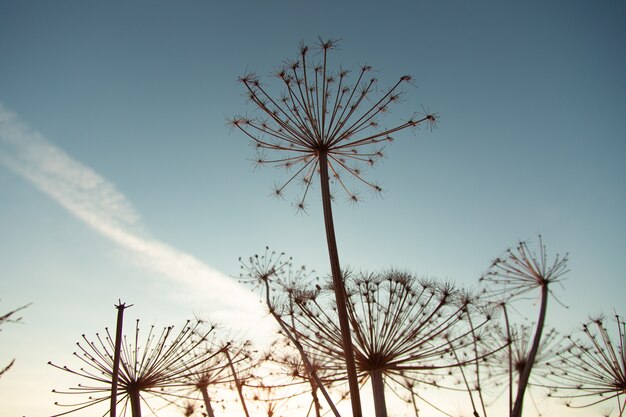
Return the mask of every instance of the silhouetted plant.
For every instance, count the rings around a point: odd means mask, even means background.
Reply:
[[[477,301],[448,283],[439,284],[433,280],[418,279],[411,274],[394,270],[379,274],[346,274],[348,301],[348,314],[351,322],[354,351],[359,378],[362,383],[371,379],[376,417],[386,416],[385,384],[395,391],[408,386],[408,381],[439,387],[452,369],[484,359],[488,352],[475,350],[477,333],[488,324],[490,318],[475,310]],[[325,300],[323,289],[318,286],[295,294],[294,300],[298,308],[294,315],[295,326],[292,330],[310,353],[311,358],[324,358],[326,362],[325,372],[335,372],[338,376],[343,369],[340,331],[335,321],[336,307]],[[468,321],[467,316],[469,310],[473,310],[474,321]]]
[[[309,393],[311,397],[308,407],[307,416],[312,412],[317,417],[322,417],[322,406],[319,399],[320,388],[303,360],[301,355],[290,340],[281,333],[281,338],[273,343],[265,356],[266,367],[269,371],[269,385],[287,389],[292,392],[294,397]],[[304,353],[309,360],[313,370],[325,388],[330,389],[338,381],[345,382],[345,372],[340,371],[339,375],[330,371],[326,363],[319,362],[321,357],[307,354],[307,350],[303,348]]]
[[[508,392],[509,410],[513,403],[513,393],[515,392],[527,363],[532,340],[532,327],[525,325],[510,324],[508,332],[503,337],[509,342],[506,347],[488,358],[486,363],[489,373],[486,378],[497,387],[505,387]],[[533,385],[542,386],[546,383],[543,378],[548,365],[556,359],[561,345],[562,337],[555,329],[551,329],[543,335],[536,354],[527,390],[538,414],[541,415],[537,402],[530,389]]]
[[[436,122],[436,114],[428,113],[414,116],[390,128],[381,128],[378,118],[386,114],[402,97],[402,87],[414,79],[405,74],[388,90],[375,98],[377,79],[367,77],[372,68],[367,65],[361,66],[354,81],[350,82],[350,72],[342,68],[330,70],[328,53],[337,47],[337,40],[322,41],[318,42],[321,63],[310,65],[311,48],[301,43],[299,58],[286,63],[276,74],[283,87],[283,93],[273,93],[264,86],[256,75],[249,73],[239,79],[246,89],[250,100],[260,113],[260,117],[252,118],[237,116],[230,121],[231,126],[238,128],[250,138],[258,151],[256,161],[258,165],[272,164],[294,171],[284,183],[275,187],[274,194],[281,197],[286,186],[298,178],[303,184],[305,190],[296,205],[299,210],[306,210],[305,200],[313,182],[315,173],[319,171],[324,219],[339,325],[351,396],[353,417],[361,417],[358,380],[352,351],[349,322],[333,221],[330,186],[332,182],[347,194],[350,201],[358,202],[360,198],[357,192],[350,189],[347,181],[351,178],[377,193],[382,192],[380,186],[364,177],[364,168],[374,165],[383,155],[382,144],[392,141],[392,135],[402,130],[426,124],[432,128]],[[276,156],[268,157],[265,152],[276,153]]]
[[[6,323],[19,323],[22,318],[20,317],[15,317],[16,313],[28,307],[31,304],[27,304],[12,310],[0,316],[0,326],[4,325]],[[15,363],[15,359],[12,359],[9,363],[0,369],[0,377],[10,369]],[[0,332],[2,330],[0,327]]]
[[[192,354],[198,357],[202,357],[209,353],[210,358],[197,366],[192,363],[193,369],[189,369],[188,373],[181,381],[183,387],[180,394],[187,393],[183,396],[202,397],[201,401],[208,417],[215,417],[214,410],[215,401],[209,391],[222,388],[230,391],[236,380],[232,372],[231,364],[238,369],[237,375],[245,381],[251,376],[252,365],[250,352],[251,346],[249,341],[244,342],[224,341],[214,332],[218,327],[214,324],[210,324],[208,330],[200,330],[201,334],[205,334],[202,341],[194,347]],[[226,351],[230,352],[229,356],[224,355]],[[222,397],[219,401],[223,401]]]
[[[546,376],[552,381],[547,385],[552,389],[550,397],[565,399],[568,407],[579,408],[592,406],[615,398],[619,417],[626,416],[626,324],[620,316],[616,314],[615,323],[617,328],[616,339],[612,339],[605,325],[605,319],[601,316],[591,319],[582,326],[583,340],[579,337],[570,335],[566,339],[569,345],[559,353],[556,360],[549,362],[550,371]]]
[[[137,320],[134,337],[125,338],[121,351],[118,387],[120,393],[118,401],[123,416],[129,413],[134,417],[141,417],[142,403],[156,416],[154,409],[147,400],[150,396],[163,399],[180,397],[178,390],[184,385],[184,381],[188,380],[201,370],[201,366],[212,359],[218,352],[206,351],[201,354],[194,354],[194,349],[208,337],[212,329],[198,336],[196,332],[200,323],[186,323],[177,335],[172,327],[166,327],[158,334],[152,325],[145,340],[141,341],[139,335],[139,320]],[[93,342],[83,335],[83,342],[77,343],[78,351],[73,354],[83,363],[83,367],[76,369],[48,363],[56,368],[84,378],[89,382],[65,391],[52,391],[58,393],[85,396],[88,398],[66,404],[54,403],[71,409],[55,415],[54,417],[67,414],[108,401],[111,396],[114,354],[114,339],[107,328],[103,335],[97,334]],[[109,414],[107,410],[103,415]]]
[[[279,325],[282,333],[293,345],[297,350],[307,370],[309,377],[313,380],[311,388],[319,389],[335,416],[339,417],[339,413],[324,384],[317,372],[322,369],[314,365],[293,330],[294,322],[294,295],[299,291],[297,282],[309,278],[311,274],[303,267],[294,270],[290,259],[285,254],[271,251],[266,247],[263,255],[256,255],[249,257],[247,262],[239,258],[241,271],[240,276],[242,281],[250,283],[255,287],[260,288],[265,297],[265,302],[270,313]],[[276,295],[272,293],[278,288],[282,290],[277,299]],[[292,322],[288,324],[285,319]]]
[[[510,417],[521,417],[524,397],[529,383],[531,373],[539,351],[547,313],[548,298],[552,291],[551,286],[562,281],[563,275],[568,272],[567,266],[568,254],[562,257],[557,254],[553,260],[549,260],[541,236],[539,236],[538,253],[529,248],[527,242],[519,242],[515,249],[508,249],[504,256],[495,259],[490,268],[479,280],[486,285],[485,293],[495,298],[497,304],[503,308],[506,321],[505,328],[508,333],[508,339],[512,341],[511,328],[506,307],[507,303],[537,289],[540,291],[540,306],[533,337],[525,358],[517,361],[524,366],[519,372],[516,395],[510,394]],[[514,358],[512,346],[509,350],[511,362]],[[509,390],[513,389],[512,381],[509,382]]]

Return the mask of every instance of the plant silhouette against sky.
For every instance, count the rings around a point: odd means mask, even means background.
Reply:
[[[293,320],[295,308],[294,300],[295,294],[302,285],[299,281],[310,278],[313,271],[307,271],[305,267],[293,269],[291,259],[286,257],[285,253],[278,253],[266,247],[264,254],[250,256],[247,261],[239,258],[241,271],[240,278],[254,286],[260,288],[265,297],[265,302],[269,312],[279,325],[283,336],[291,342],[298,352],[303,363],[307,370],[310,383],[312,387],[312,394],[316,397],[318,388],[335,416],[339,417],[339,413],[326,387],[328,380],[322,381],[317,372],[322,371],[326,372],[328,368],[321,369],[312,362],[293,330],[295,324]],[[282,292],[278,297],[271,295],[278,285]],[[319,411],[319,403],[316,399],[316,411]]]
[[[380,185],[364,177],[364,169],[375,164],[383,155],[383,145],[391,141],[395,133],[422,125],[435,126],[437,116],[431,113],[417,114],[391,128],[383,128],[379,119],[401,100],[403,87],[414,80],[410,75],[403,75],[385,92],[377,94],[377,78],[370,76],[371,66],[364,65],[351,77],[351,72],[343,68],[333,69],[329,66],[329,52],[337,48],[337,40],[320,40],[315,49],[318,53],[317,62],[311,63],[312,48],[302,43],[298,59],[286,62],[275,74],[282,85],[282,92],[277,94],[268,89],[255,74],[249,73],[239,78],[259,116],[252,118],[242,116],[231,119],[230,124],[245,133],[252,141],[258,152],[256,160],[258,165],[273,165],[286,168],[290,173],[288,179],[274,188],[274,195],[282,196],[286,185],[298,180],[304,185],[304,192],[295,204],[299,210],[306,210],[305,200],[318,172],[333,285],[335,294],[354,417],[361,417],[362,413],[347,310],[333,220],[331,200],[331,182],[348,195],[350,201],[357,202],[360,198],[358,192],[349,186],[348,180],[351,179],[377,193],[382,190]]]
[[[478,334],[485,338],[484,329],[491,319],[477,309],[478,300],[469,296],[449,283],[439,283],[433,280],[420,279],[412,274],[400,271],[391,270],[377,274],[346,274],[349,313],[358,375],[361,385],[370,379],[373,391],[374,406],[376,417],[387,417],[385,386],[397,393],[399,388],[405,388],[408,381],[440,388],[443,380],[456,368],[483,360],[490,352],[483,349],[477,354],[475,348]],[[335,370],[339,374],[343,368],[340,331],[335,322],[333,303],[327,303],[324,288],[304,288],[295,295],[295,302],[298,307],[294,314],[295,326],[292,330],[310,353],[312,359],[327,363],[326,372]]]
[[[523,362],[523,369],[518,370],[517,390],[515,398],[511,398],[510,417],[522,417],[524,396],[529,383],[531,373],[539,352],[546,319],[548,300],[551,293],[551,286],[562,281],[563,277],[568,271],[568,255],[561,256],[557,254],[550,262],[541,236],[538,236],[538,252],[531,249],[527,242],[520,241],[515,248],[507,250],[503,256],[495,259],[488,270],[479,280],[486,285],[485,292],[495,298],[498,305],[502,306],[506,318],[506,303],[535,290],[540,289],[540,307],[532,341],[528,350],[526,358]],[[506,328],[510,331],[510,326],[507,318]],[[512,382],[508,386],[512,390]]]
[[[508,391],[509,408],[512,409],[515,387],[517,386],[527,364],[533,338],[532,326],[526,325],[510,324],[509,328],[503,332],[502,336],[507,342],[506,348],[500,350],[488,359],[485,364],[488,372],[486,385],[492,384],[498,392],[502,392],[502,386]],[[533,371],[530,376],[527,388],[527,393],[531,399],[537,413],[541,415],[537,400],[530,388],[543,386],[543,377],[549,364],[556,359],[562,342],[562,337],[554,328],[543,334],[532,367]]]
[[[555,360],[549,363],[550,371],[547,375],[552,381],[547,384],[552,390],[550,397],[566,399],[568,407],[579,408],[589,407],[612,399],[616,399],[618,416],[626,416],[626,324],[622,317],[615,315],[616,337],[612,339],[605,325],[606,320],[603,316],[594,317],[580,327],[585,338],[573,336],[567,336],[568,346],[560,352]]]
[[[198,354],[197,348],[213,330],[212,328],[199,335],[200,321],[192,324],[188,321],[177,334],[172,326],[164,328],[160,333],[155,331],[153,325],[144,340],[140,339],[139,319],[133,336],[129,340],[125,337],[122,346],[118,382],[118,405],[121,405],[121,415],[131,415],[135,417],[142,417],[142,404],[150,409],[153,415],[157,415],[147,400],[150,396],[162,399],[182,397],[178,392],[183,387],[188,386],[188,382],[194,375],[207,372],[201,366],[222,351],[205,350]],[[70,409],[54,416],[59,416],[67,414],[109,401],[111,397],[115,340],[107,328],[104,335],[97,334],[94,342],[83,335],[83,343],[77,343],[78,351],[73,355],[81,361],[82,366],[76,369],[49,363],[56,368],[79,376],[87,380],[88,384],[81,384],[66,391],[52,390],[57,393],[78,395],[80,399],[76,402],[56,404]],[[108,411],[102,415],[109,415]]]

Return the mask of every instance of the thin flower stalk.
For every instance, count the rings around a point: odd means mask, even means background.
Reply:
[[[120,300],[118,304],[115,306],[117,310],[116,331],[114,352],[111,385],[110,414],[111,417],[116,417],[117,413],[117,390],[119,375],[119,370],[123,328],[123,318],[125,309],[133,305],[128,306]]]
[[[246,417],[250,417],[250,416],[243,392],[243,384],[238,375],[232,358],[227,347],[222,352],[225,356],[228,362],[235,384],[240,400],[243,409]]]
[[[303,194],[294,205],[300,210],[306,210],[305,201],[312,184],[315,173],[319,172],[324,220],[334,292],[338,311],[337,316],[342,336],[342,347],[347,370],[351,397],[353,416],[358,417],[362,415],[346,302],[333,220],[330,185],[331,181],[355,203],[361,198],[348,184],[350,178],[378,194],[383,190],[379,185],[364,177],[364,169],[375,164],[383,155],[383,144],[393,140],[392,135],[400,131],[422,125],[435,126],[437,117],[431,113],[416,115],[388,129],[380,128],[379,117],[387,113],[392,106],[400,101],[403,86],[412,82],[412,76],[404,75],[389,89],[376,98],[375,94],[377,79],[368,75],[372,67],[365,65],[357,72],[355,81],[350,82],[350,72],[341,68],[334,72],[329,65],[329,52],[337,47],[337,40],[320,41],[318,46],[321,56],[321,63],[310,65],[311,49],[302,43],[298,60],[288,62],[275,73],[284,89],[282,94],[277,95],[269,91],[255,74],[247,74],[240,78],[251,101],[262,116],[255,118],[237,116],[229,122],[250,138],[258,151],[256,162],[259,166],[269,164],[285,168],[293,172],[285,182],[275,188],[274,195],[281,197],[287,185],[298,179],[304,186]],[[268,158],[266,152],[276,155]]]

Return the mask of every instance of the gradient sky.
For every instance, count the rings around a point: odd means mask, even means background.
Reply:
[[[256,338],[268,328],[253,294],[233,279],[239,272],[238,256],[249,257],[269,245],[326,276],[328,265],[321,209],[313,194],[308,215],[297,214],[291,205],[299,190],[289,189],[286,202],[268,198],[273,184],[286,175],[272,167],[255,171],[249,159],[255,156],[244,135],[225,126],[227,118],[252,111],[236,78],[247,71],[255,71],[273,85],[270,74],[286,59],[296,57],[299,41],[314,43],[319,36],[341,39],[340,48],[330,56],[334,64],[353,69],[367,62],[375,68],[382,87],[410,72],[416,84],[390,118],[398,120],[426,107],[441,116],[438,130],[399,134],[382,163],[369,174],[386,189],[382,199],[368,197],[356,208],[339,198],[334,210],[341,261],[358,269],[379,270],[392,266],[473,286],[492,259],[519,240],[542,234],[550,254],[570,252],[570,271],[563,287],[554,290],[566,308],[553,302],[548,323],[566,333],[592,313],[624,313],[623,300],[626,289],[626,53],[626,4],[622,1],[475,1],[391,2],[272,1],[245,2],[156,1],[114,2],[78,1],[32,2],[0,1],[0,313],[33,302],[23,313],[24,324],[3,326],[0,336],[0,366],[15,356],[16,364],[0,381],[0,407],[3,415],[37,417],[57,413],[50,390],[76,384],[45,363],[73,364],[71,354],[81,334],[92,335],[114,324],[117,299],[134,304],[127,317],[165,326],[199,315],[222,321],[232,332]]]

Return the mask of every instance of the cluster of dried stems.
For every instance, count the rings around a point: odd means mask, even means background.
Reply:
[[[479,363],[504,346],[492,348],[497,342],[489,343],[490,310],[481,305],[476,297],[458,289],[449,283],[439,283],[433,280],[419,279],[407,272],[391,270],[376,274],[343,273],[343,278],[346,283],[347,306],[360,388],[369,380],[371,384],[376,416],[387,416],[386,387],[402,398],[419,399],[437,409],[416,390],[417,386],[443,387],[443,383],[456,368]],[[345,369],[341,331],[337,324],[335,300],[328,297],[332,291],[332,285],[321,286],[314,280],[301,281],[295,285],[289,277],[294,276],[289,258],[266,249],[265,254],[253,256],[242,262],[242,278],[253,283],[262,283],[268,308],[281,327],[282,333],[299,352],[300,356],[284,362],[301,365],[291,367],[292,376],[309,381],[314,389],[324,392],[329,406],[334,406],[327,391],[346,382],[347,378]],[[315,394],[313,403],[318,416],[320,404]],[[302,278],[304,269],[299,267],[296,274]]]
[[[552,293],[552,285],[561,282],[567,271],[567,255],[550,259],[540,235],[538,250],[532,250],[527,242],[522,242],[495,260],[481,279],[483,290],[477,295],[455,289],[452,284],[420,279],[406,272],[391,270],[379,274],[344,272],[343,277],[359,386],[371,380],[376,416],[386,416],[385,391],[407,394],[418,415],[418,400],[445,415],[452,415],[440,406],[430,402],[420,394],[420,386],[459,389],[459,385],[468,393],[474,416],[488,416],[488,403],[506,391],[509,403],[509,416],[522,416],[525,397],[529,397],[538,408],[530,387],[547,388],[550,396],[567,399],[600,395],[600,400],[579,405],[587,406],[617,397],[619,415],[624,416],[624,321],[619,321],[619,346],[615,349],[600,319],[596,319],[597,335],[591,330],[591,324],[583,327],[593,347],[575,341],[572,336],[562,337],[553,329],[545,330],[548,298]],[[241,279],[261,286],[269,310],[281,327],[281,331],[299,351],[300,359],[293,356],[282,361],[293,365],[289,367],[292,377],[311,382],[315,390],[328,391],[346,381],[341,332],[337,324],[337,306],[326,297],[332,290],[332,285],[320,284],[305,267],[293,268],[291,257],[265,249],[264,253],[241,260]],[[517,301],[535,292],[539,292],[538,315],[534,326],[519,325],[510,318]],[[451,378],[458,386],[445,386]],[[564,340],[570,342],[564,349]]]
[[[59,416],[109,400],[111,417],[119,404],[124,414],[130,408],[134,417],[140,416],[142,404],[156,411],[148,402],[150,396],[180,405],[183,415],[191,416],[198,412],[215,417],[209,387],[234,385],[246,417],[250,416],[246,398],[261,405],[261,412],[270,417],[289,409],[294,398],[308,392],[311,396],[306,415],[340,415],[335,403],[349,397],[353,417],[362,417],[360,390],[369,380],[377,417],[387,417],[386,395],[391,392],[412,405],[415,416],[419,416],[419,403],[450,417],[444,406],[426,399],[424,391],[433,388],[467,393],[474,417],[487,417],[489,402],[506,391],[509,417],[522,417],[525,396],[532,386],[548,389],[552,397],[572,399],[601,397],[576,406],[588,406],[616,397],[620,417],[626,416],[626,363],[624,322],[617,316],[619,341],[616,348],[600,318],[582,327],[587,341],[568,335],[566,348],[562,348],[563,338],[554,330],[545,331],[548,304],[555,283],[560,283],[567,270],[567,255],[550,260],[540,236],[537,252],[524,241],[497,258],[480,280],[484,289],[477,294],[434,279],[421,279],[405,271],[389,270],[378,273],[352,272],[341,268],[335,233],[332,206],[336,192],[344,193],[350,202],[360,202],[359,185],[379,194],[382,186],[366,177],[366,170],[383,157],[384,146],[401,130],[436,127],[438,116],[425,110],[386,127],[382,120],[404,96],[404,88],[413,84],[412,76],[403,75],[382,92],[369,64],[353,72],[331,66],[330,53],[337,48],[337,40],[320,40],[313,48],[301,43],[297,59],[285,61],[274,75],[281,88],[277,94],[252,72],[239,78],[254,109],[254,117],[236,116],[228,122],[250,138],[256,150],[255,164],[283,167],[288,173],[286,180],[276,185],[272,194],[282,198],[288,184],[300,183],[304,191],[294,204],[298,211],[307,211],[306,199],[319,181],[330,268],[330,282],[320,282],[307,268],[293,268],[291,257],[266,249],[264,253],[241,260],[241,279],[261,289],[267,309],[279,326],[279,339],[256,361],[250,361],[250,347],[219,343],[211,336],[215,328],[203,329],[199,323],[187,325],[176,335],[171,327],[158,334],[151,329],[145,343],[140,346],[138,326],[133,340],[122,339],[119,327],[115,338],[108,331],[93,342],[84,337],[75,356],[85,364],[78,370],[52,365],[91,381],[66,392],[90,395],[89,399],[67,405],[71,408]],[[531,294],[538,296],[539,309],[533,326],[515,324],[510,315],[515,303]],[[119,303],[118,325],[121,320],[125,306]],[[203,406],[195,406],[201,396]]]

